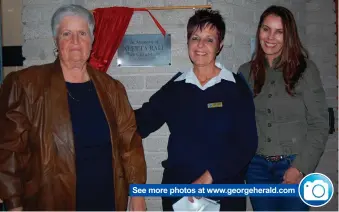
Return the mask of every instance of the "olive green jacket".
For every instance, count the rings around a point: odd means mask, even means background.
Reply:
[[[321,81],[319,72],[315,64],[311,61],[306,59],[307,68],[296,85],[295,90],[296,94],[292,97],[286,92],[282,72],[280,69],[267,68],[265,83],[260,93],[254,99],[256,110],[256,118],[259,140],[257,154],[272,156],[275,155],[289,155],[296,154],[297,156],[292,165],[305,174],[310,173],[314,171],[323,153],[328,138],[329,126],[328,108],[326,102],[325,93]],[[250,63],[245,63],[240,67],[238,72],[242,73],[252,89],[254,84],[253,79],[249,76],[250,72]]]

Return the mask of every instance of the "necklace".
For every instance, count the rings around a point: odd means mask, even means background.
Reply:
[[[68,96],[70,97],[77,102],[79,102],[81,101],[73,97],[69,91],[67,89]]]
[[[69,90],[67,88],[67,93],[69,97],[70,97],[77,102],[80,102],[80,100],[76,98],[74,98]],[[92,88],[92,81],[89,81],[90,85],[90,88],[87,89],[87,92],[91,92],[92,90],[91,86]]]

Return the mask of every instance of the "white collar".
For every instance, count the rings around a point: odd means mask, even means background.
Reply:
[[[192,67],[189,71],[185,72],[176,79],[174,80],[175,82],[185,80],[186,83],[190,83],[195,85],[199,87],[200,89],[204,90],[208,88],[209,87],[211,87],[220,82],[221,82],[221,78],[222,79],[236,83],[235,79],[232,72],[227,69],[222,65],[220,63],[216,62],[215,64],[218,68],[222,69],[221,70],[218,76],[216,76],[211,79],[203,86],[202,87],[194,72]]]

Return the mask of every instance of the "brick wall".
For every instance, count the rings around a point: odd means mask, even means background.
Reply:
[[[305,35],[306,33],[305,44],[309,51],[311,59],[316,63],[321,72],[321,76],[327,99],[328,105],[335,109],[334,112],[336,117],[335,124],[336,131],[335,134],[331,135],[328,141],[327,147],[316,171],[327,175],[333,181],[336,193],[330,203],[324,207],[318,209],[321,210],[331,210],[338,209],[338,131],[338,91],[337,66],[337,59],[336,55],[337,51],[335,29],[336,16],[334,11],[336,6],[332,0],[328,0],[322,1],[318,0],[316,1],[308,1],[305,8]]]
[[[321,72],[323,83],[326,90],[329,106],[335,108],[336,120],[337,124],[337,90],[335,46],[336,40],[335,33],[335,20],[334,5],[332,0],[228,0],[174,0],[168,1],[162,0],[32,0],[23,0],[23,11],[22,16],[24,40],[23,54],[26,59],[23,65],[27,66],[52,62],[55,58],[53,53],[54,45],[51,35],[50,20],[52,14],[61,4],[73,3],[82,5],[89,9],[112,6],[128,6],[133,7],[179,5],[197,5],[212,2],[214,8],[220,10],[226,21],[227,34],[225,40],[225,44],[222,54],[217,58],[231,70],[236,71],[239,66],[250,59],[250,38],[255,36],[258,19],[265,8],[274,3],[286,6],[292,10],[296,17],[301,37],[305,45],[309,49],[311,58],[315,61]],[[186,41],[186,25],[189,17],[193,14],[194,10],[175,10],[171,11],[152,11],[152,13],[169,33],[172,34],[172,65],[168,67],[117,68],[116,63],[116,56],[113,60],[108,73],[115,78],[119,79],[126,87],[130,101],[134,108],[138,108],[157,90],[175,74],[178,70],[190,67],[190,62],[187,54]],[[166,158],[166,149],[168,134],[168,128],[164,126],[159,130],[151,135],[144,141],[148,171],[148,183],[160,183],[162,175],[161,161]],[[337,133],[331,135],[325,152],[317,171],[327,174],[335,184],[337,189],[337,172],[338,162],[337,158],[338,140]],[[134,14],[126,33],[160,33],[147,13],[139,12]],[[149,210],[161,210],[161,203],[159,198],[149,198],[147,202]],[[316,210],[338,210],[337,194],[328,205]]]

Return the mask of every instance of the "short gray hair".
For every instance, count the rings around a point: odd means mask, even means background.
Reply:
[[[66,5],[62,6],[56,10],[52,17],[51,24],[52,31],[53,35],[53,37],[57,37],[57,28],[63,18],[67,16],[78,16],[84,18],[88,23],[90,34],[92,41],[94,40],[94,32],[95,22],[93,14],[88,10],[80,5],[70,4],[71,5]]]

